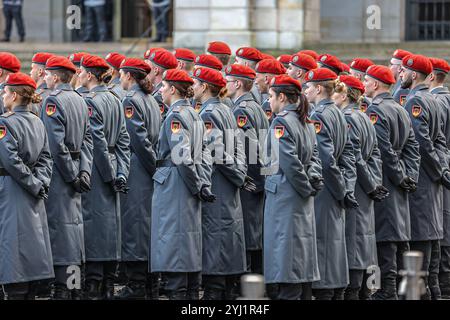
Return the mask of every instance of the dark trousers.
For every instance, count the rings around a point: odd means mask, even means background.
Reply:
[[[201,272],[194,272],[192,273],[166,273],[167,279],[166,290],[168,294],[170,300],[198,300],[201,281]]]
[[[105,16],[105,7],[101,5],[99,6],[90,7],[86,7],[86,32],[84,40],[87,41],[91,41],[98,40],[94,37],[98,32],[99,36],[99,41],[105,41],[107,37],[107,26]],[[97,25],[97,30],[96,28]]]
[[[439,272],[439,284],[442,296],[442,298],[449,299],[450,299],[450,246],[442,246],[441,249],[441,256]]]
[[[25,36],[25,29],[22,14],[22,6],[17,6],[5,5],[3,8],[4,15],[6,20],[5,35],[5,39],[10,39],[12,29],[12,25],[14,19],[15,20],[18,31],[19,36],[22,38],[26,37]]]
[[[316,300],[344,300],[344,296],[345,288],[338,288],[336,289],[314,289],[313,292],[314,297],[315,295]]]
[[[359,300],[359,293],[363,284],[364,275],[365,271],[363,270],[349,270],[350,283],[349,284],[345,291],[344,299],[347,300]]]
[[[122,262],[125,266],[126,274],[129,282],[136,283],[142,283],[144,286],[147,280],[148,268],[148,261],[128,261],[126,262]]]
[[[156,23],[157,33],[157,37],[158,37],[160,41],[165,41],[169,34],[168,12],[168,6],[158,6],[158,3],[159,4],[166,1],[167,0],[153,0],[156,6],[153,7],[153,18]]]
[[[385,293],[388,296],[397,296],[397,285],[401,280],[398,276],[398,271],[403,269],[403,254],[409,250],[409,246],[408,242],[377,242],[377,248],[378,260],[381,273],[381,291]]]
[[[24,283],[19,283],[9,284],[3,285],[3,289],[7,296],[8,301],[9,300],[33,300],[35,299],[34,292],[34,283],[32,282],[22,282]]]
[[[247,271],[251,273],[259,274],[263,274],[263,265],[262,250],[247,250],[246,253],[247,267]]]
[[[439,269],[441,257],[441,249],[439,240],[432,240],[431,243],[431,257],[428,271],[429,271],[428,279],[428,283],[430,288],[431,295],[431,299],[436,300],[441,300],[441,293],[439,285]]]
[[[87,261],[86,264],[86,282],[96,281],[102,283],[107,282],[113,284],[115,277],[117,269],[117,261],[105,261],[101,262],[93,261]]]
[[[428,271],[430,266],[432,247],[432,241],[411,241],[410,244],[411,251],[418,251],[423,253],[423,258],[422,271]],[[422,297],[423,300],[429,300],[431,299],[431,295],[428,282],[428,276],[424,276],[426,277],[423,277],[427,291]]]

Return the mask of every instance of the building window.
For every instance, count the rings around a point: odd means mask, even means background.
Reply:
[[[417,41],[450,40],[450,0],[407,0],[406,7],[406,40]]]

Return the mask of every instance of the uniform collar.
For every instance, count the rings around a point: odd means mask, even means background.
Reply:
[[[448,88],[443,86],[438,86],[440,87],[436,87],[431,90],[430,93],[434,94],[447,93],[449,92],[449,89]]]
[[[176,107],[181,106],[188,106],[190,105],[188,100],[186,99],[182,99],[175,101],[170,107],[171,110]]]
[[[334,104],[334,102],[330,99],[325,99],[321,101],[317,104],[317,108],[318,107]]]
[[[72,91],[74,90],[72,86],[68,83],[60,83],[62,84],[58,84],[55,88],[57,90],[68,91]]]
[[[106,87],[107,86],[101,85],[99,85],[97,86],[93,88],[92,88],[90,92],[101,92],[108,91]]]
[[[353,103],[351,104],[350,104],[344,108],[343,107],[342,112],[344,112],[344,113],[348,111],[355,110],[360,110],[359,106],[357,105],[359,104]]]
[[[141,86],[140,88],[139,84],[136,83],[132,85],[130,89],[130,91],[139,91],[141,90]]]
[[[110,84],[120,84],[120,77],[117,77],[115,78],[110,81]]]
[[[422,83],[422,84],[417,85],[415,88],[411,89],[410,95],[414,95],[415,93],[419,91],[423,91],[428,90],[429,87]]]
[[[202,109],[210,104],[216,104],[221,103],[220,98],[216,97],[211,97],[202,104]]]
[[[28,106],[24,105],[19,105],[21,106],[16,106],[13,110],[13,112],[30,112],[31,110]]]
[[[40,84],[37,88],[37,90],[47,90],[48,88],[46,83],[44,80],[44,82]]]
[[[89,93],[89,91],[86,87],[82,86],[78,88],[75,90],[79,93]]]
[[[288,104],[290,105],[286,105],[282,110],[283,111],[294,111],[294,113],[297,109],[298,105],[294,104]]]
[[[382,93],[374,97],[372,101],[375,101],[377,99],[385,99],[392,98],[392,96],[389,92],[386,92]]]
[[[254,101],[254,99],[251,93],[252,92],[248,92],[246,93],[245,93],[238,98],[234,102],[235,106],[236,105],[243,101]]]

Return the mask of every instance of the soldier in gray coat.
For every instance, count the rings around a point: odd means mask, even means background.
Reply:
[[[265,178],[261,173],[261,168],[263,164],[263,146],[269,127],[269,123],[266,115],[259,104],[256,103],[250,92],[253,85],[256,74],[251,68],[241,65],[233,64],[226,69],[226,74],[228,94],[235,104],[233,111],[238,126],[240,139],[245,142],[246,160],[248,167],[248,175],[253,179],[257,189],[251,193],[245,189],[241,190],[241,200],[243,211],[247,257],[248,272],[263,274],[262,259],[263,238],[262,234],[263,228],[264,192],[264,184]]]
[[[395,80],[389,68],[382,66],[372,66],[367,72],[364,83],[367,97],[373,98],[372,103],[368,108],[367,113],[377,132],[378,144],[383,162],[383,185],[388,189],[390,194],[383,202],[375,203],[375,228],[376,234],[378,263],[381,270],[381,289],[374,295],[372,299],[397,299],[397,277],[398,271],[403,269],[403,253],[409,250],[408,242],[411,238],[410,213],[408,203],[409,193],[415,190],[419,173],[420,157],[418,144],[415,139],[413,128],[407,112],[393,100],[389,90]]]
[[[46,64],[46,73],[45,80],[49,88],[53,90],[43,103],[45,112],[42,112],[42,120],[47,130],[49,137],[49,144],[53,159],[53,173],[49,193],[49,197],[46,203],[56,280],[53,299],[71,299],[73,295],[77,295],[80,288],[76,286],[68,288],[67,280],[70,274],[69,266],[80,266],[85,260],[83,225],[83,220],[81,208],[81,193],[90,191],[90,178],[92,169],[93,151],[92,138],[89,125],[89,111],[84,99],[71,87],[70,82],[75,72],[75,67],[67,58],[56,56],[49,59]]]
[[[157,103],[151,95],[151,87],[146,78],[151,68],[142,60],[134,58],[124,60],[120,72],[122,86],[127,92],[122,104],[126,120],[126,127],[130,136],[131,159],[128,183],[131,192],[121,195],[122,235],[122,261],[125,267],[129,283],[117,294],[117,299],[144,299],[147,295],[146,283],[149,276],[149,248],[152,208],[153,182],[152,177],[156,170],[156,147],[160,128],[161,118]],[[154,289],[152,293],[153,298],[157,300],[157,275],[153,275]]]
[[[439,254],[434,254],[436,251],[434,247],[432,251],[432,256],[429,272],[429,284],[433,300],[437,299],[440,292],[443,299],[450,299],[450,191],[443,187],[443,228],[444,236],[440,243],[440,263],[437,267],[434,262]],[[441,127],[447,144],[447,148],[450,148],[450,93],[448,88],[444,86],[447,74],[450,70],[450,67],[446,60],[430,58],[433,65],[433,73],[426,79],[430,87],[430,93],[434,95],[440,106],[441,118]],[[436,280],[436,271],[438,274],[438,280]]]
[[[320,280],[317,252],[316,230],[314,208],[314,197],[323,187],[322,170],[318,152],[314,126],[307,121],[309,104],[305,96],[301,94],[301,83],[286,75],[282,75],[274,78],[269,90],[270,104],[276,116],[272,124],[266,141],[267,147],[267,175],[265,185],[266,195],[264,217],[264,271],[265,283],[272,286],[271,298],[278,300],[299,300],[302,295],[302,285]]]
[[[357,182],[355,188],[355,196],[359,204],[358,208],[346,210],[346,236],[347,252],[349,267],[350,283],[345,292],[345,300],[359,300],[361,287],[366,291],[366,287],[363,281],[365,271],[371,266],[377,265],[374,201],[381,201],[389,194],[387,189],[382,186],[382,162],[375,129],[369,119],[360,109],[360,103],[363,99],[364,87],[363,83],[356,77],[341,75],[333,96],[334,101],[344,114],[348,127],[348,133],[353,146],[357,172]]]
[[[105,58],[106,62],[110,65],[110,68],[108,78],[110,79],[105,79],[105,81],[108,81],[108,90],[113,93],[121,102],[125,96],[127,92],[122,88],[120,81],[120,66],[122,62],[127,58],[123,55],[116,52],[113,52],[108,54]]]
[[[46,198],[52,174],[52,161],[49,148],[46,130],[39,118],[30,112],[31,102],[38,103],[40,98],[35,94],[36,84],[29,76],[19,73],[10,76],[6,83],[2,99],[6,107],[11,111],[0,116],[0,174],[1,178],[0,195],[0,271],[0,283],[8,296],[8,300],[34,300],[33,281],[54,278],[53,265],[47,217],[44,202]]]
[[[432,62],[426,57],[419,55],[410,55],[403,60],[402,69],[400,76],[402,80],[402,88],[410,88],[411,90],[404,107],[408,112],[411,119],[416,139],[420,147],[421,163],[417,188],[417,192],[411,195],[409,200],[411,220],[411,239],[410,246],[412,250],[424,252],[423,270],[428,272],[431,261],[432,248],[439,245],[439,240],[443,238],[443,187],[450,188],[450,156],[446,140],[442,132],[441,123],[441,107],[435,98],[428,90],[428,86],[424,83],[427,77],[433,70]],[[428,284],[428,277],[424,277],[427,288],[427,292],[422,299],[431,299],[431,294]]]
[[[151,272],[166,272],[167,280],[166,289],[170,300],[199,300],[200,274],[202,267],[202,241],[201,202],[213,202],[216,197],[210,192],[212,164],[204,149],[205,126],[199,116],[191,106],[188,99],[192,97],[192,87],[193,81],[185,71],[179,70],[168,70],[164,76],[161,91],[163,102],[170,106],[169,110],[162,126],[158,142],[158,155],[157,170],[154,176],[154,189],[152,205],[151,244]]]
[[[344,291],[349,282],[349,276],[345,234],[345,210],[358,207],[354,194],[356,179],[355,159],[348,133],[347,124],[343,115],[331,100],[334,88],[334,82],[338,76],[329,69],[321,68],[310,71],[306,78],[307,87],[306,94],[308,100],[316,105],[311,117],[316,130],[319,152],[322,166],[325,188],[319,192],[315,200],[315,211],[317,235],[318,258],[320,274],[320,281],[313,283],[314,294],[317,300],[342,300],[344,296]]]
[[[14,55],[8,52],[0,52],[0,95],[4,89],[4,84],[9,74],[11,74],[19,72],[21,68],[21,64],[18,58]],[[0,115],[8,111],[3,104],[2,98],[0,101]]]
[[[247,170],[242,142],[236,138],[237,127],[236,122],[230,108],[221,102],[221,94],[223,94],[226,83],[220,71],[206,68],[197,68],[194,72],[194,83],[193,87],[195,100],[202,103],[199,115],[204,122],[207,130],[207,142],[208,150],[214,155],[213,160],[212,183],[211,192],[222,195],[213,203],[202,203],[203,264],[202,273],[202,281],[204,289],[203,300],[215,300],[228,299],[227,292],[227,282],[246,272],[246,256],[242,207],[240,197],[240,188],[251,190],[254,185],[246,175]]]
[[[126,192],[125,188],[129,173],[130,153],[129,149],[130,139],[126,129],[125,118],[121,103],[102,83],[103,78],[110,67],[101,57],[85,55],[81,63],[81,72],[79,76],[81,84],[91,91],[85,98],[89,111],[90,125],[94,149],[94,163],[91,176],[91,192],[82,195],[82,206],[86,254],[86,294],[88,299],[96,301],[102,297],[110,301],[114,296],[114,282],[117,264],[121,256],[121,225],[119,192]]]
[[[40,103],[32,104],[32,112],[36,114],[39,118],[41,115],[42,107],[42,103],[49,94],[50,94],[51,90],[47,86],[44,80],[45,72],[45,65],[48,59],[53,56],[53,54],[44,52],[39,52],[34,55],[32,59],[30,75],[32,79],[36,82],[37,86],[36,93],[41,96],[42,99]]]

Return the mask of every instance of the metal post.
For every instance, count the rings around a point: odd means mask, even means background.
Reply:
[[[416,251],[405,252],[403,258],[405,270],[400,271],[400,275],[404,277],[400,286],[399,291],[399,295],[406,296],[406,300],[420,300],[421,296],[426,292],[425,284],[422,278],[429,273],[425,271],[421,271],[423,262],[423,253]]]
[[[256,274],[248,274],[241,277],[241,295],[243,296],[238,299],[241,300],[267,300],[264,296],[265,290],[264,279],[262,275]]]

